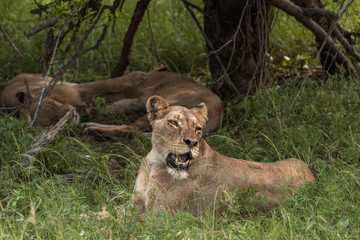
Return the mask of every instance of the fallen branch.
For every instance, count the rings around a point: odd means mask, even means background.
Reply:
[[[75,111],[75,108],[74,108],[70,110],[57,122],[57,124],[48,131],[42,132],[34,141],[30,146],[28,150],[24,156],[21,162],[17,166],[15,172],[16,170],[16,175],[18,174],[21,167],[27,168],[33,166],[34,163],[39,152],[54,139],[55,136],[64,128],[65,124],[68,120],[72,118]]]
[[[15,51],[18,55],[20,59],[23,59],[23,56],[16,46],[6,32],[2,27],[0,24],[0,29],[2,33],[3,33],[10,44]]]

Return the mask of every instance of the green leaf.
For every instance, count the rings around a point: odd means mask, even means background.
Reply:
[[[71,21],[75,26],[78,22],[80,20],[76,17],[72,17],[71,20]]]

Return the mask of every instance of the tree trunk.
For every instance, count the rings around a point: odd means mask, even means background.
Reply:
[[[234,90],[230,89],[229,85],[223,84],[224,73],[221,69],[221,64],[224,66],[230,78],[240,93],[245,94],[250,90],[254,90],[258,88],[267,81],[266,74],[267,70],[266,61],[266,56],[269,39],[269,26],[271,21],[270,6],[267,0],[248,0],[244,1],[232,0],[203,0],[205,13],[204,20],[204,30],[207,37],[211,44],[207,43],[209,55],[209,66],[214,82],[220,87],[220,91],[225,97],[230,95]],[[219,56],[217,59],[216,54]]]

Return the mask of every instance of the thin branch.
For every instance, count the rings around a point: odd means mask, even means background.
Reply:
[[[81,51],[80,55],[83,55],[89,52],[98,48],[99,48],[99,47],[101,43],[105,38],[107,32],[108,26],[107,24],[106,24],[103,29],[102,33],[96,43],[96,44],[91,47],[90,47],[86,49],[82,52]]]
[[[33,117],[31,122],[30,127],[32,127],[37,118],[39,109],[42,102],[42,100],[45,95],[45,91],[48,87],[47,83],[48,81],[48,76],[49,76],[52,65],[54,58],[59,42],[61,34],[62,33],[59,33],[55,46],[50,63],[48,69],[48,70],[45,76],[45,80],[43,86],[40,96],[35,113]]]
[[[46,29],[56,24],[58,20],[54,17],[55,18],[51,18],[45,22],[42,23],[30,29],[26,35],[28,37],[30,37],[45,29]]]
[[[19,108],[21,108],[25,105],[22,104],[14,107],[0,107],[0,110],[15,110]]]
[[[116,2],[115,0],[113,6],[102,6],[95,16],[96,18],[94,22],[91,25],[85,32],[83,35],[82,42],[81,40],[80,45],[77,49],[72,59],[65,65],[64,65],[59,73],[55,75],[48,85],[47,89],[45,91],[45,95],[50,94],[51,91],[56,84],[59,80],[64,74],[76,61],[79,57],[89,52],[98,48],[105,37],[108,29],[108,23],[104,24],[104,26],[101,34],[95,45],[84,50],[84,46],[90,35],[90,34],[95,28],[101,18],[102,15],[105,9],[116,9],[121,2],[121,1],[117,0]]]
[[[186,2],[187,5],[195,9],[201,13],[205,16],[209,17],[208,14],[207,14],[198,6],[192,3],[187,1],[188,0],[183,0],[181,1]]]
[[[149,31],[152,42],[156,55],[158,63],[160,66],[162,63],[162,61],[159,53],[157,47],[154,37],[153,33],[152,28],[151,22],[150,15],[149,11],[147,10],[148,23],[149,27]]]
[[[116,17],[116,10],[119,6],[119,11],[121,11],[123,5],[125,1],[126,0],[115,0],[113,6],[110,7],[110,10],[113,16],[113,22],[111,30],[111,34],[114,34],[115,33]]]
[[[77,35],[79,31],[81,25],[81,21],[77,21],[79,22],[76,25],[74,31],[73,29],[73,33],[71,39],[68,44],[66,48],[65,49],[65,53],[66,53],[70,50],[73,45],[73,44],[77,37]]]
[[[76,39],[76,32],[79,30],[81,22],[80,21],[75,25],[70,23],[69,27],[65,32],[61,31],[57,36],[56,43],[52,47],[54,38],[52,34],[53,30],[51,28],[48,34],[48,38],[44,46],[42,57],[43,66],[46,66],[48,52],[52,49],[52,55],[48,69],[48,70],[45,76],[45,80],[41,94],[33,99],[34,101],[38,100],[38,104],[34,115],[31,121],[30,126],[32,126],[36,120],[39,110],[41,107],[41,103],[44,97],[48,96],[54,87],[67,70],[70,68],[79,57],[99,47],[101,43],[104,39],[108,29],[108,23],[104,24],[103,30],[100,36],[95,45],[91,47],[84,49],[85,42],[89,39],[90,33],[94,30],[100,19],[105,9],[109,9],[112,13],[126,0],[115,0],[112,6],[104,5],[93,14],[93,18],[95,18],[91,25],[85,32],[79,46],[76,51],[72,59],[65,65],[61,69],[54,77],[49,83],[48,78],[53,62],[55,54],[57,48],[68,33],[76,26],[71,42]],[[86,3],[75,13],[71,15],[74,16],[78,14],[84,16],[87,10]]]
[[[0,107],[0,110],[11,110],[11,111],[7,116],[7,117],[11,117],[18,113],[22,108],[23,110],[24,104],[22,104],[14,107]]]
[[[16,46],[6,32],[0,24],[0,29],[2,33],[3,33],[10,44],[15,51],[18,55],[20,59],[23,59],[23,56]]]
[[[350,6],[354,1],[355,0],[349,0],[344,7],[345,8],[340,9],[340,11],[338,11],[338,18],[337,20],[342,18],[343,14],[348,11],[348,10]]]

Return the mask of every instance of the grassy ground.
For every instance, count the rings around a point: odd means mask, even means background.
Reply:
[[[343,77],[335,77],[325,82],[315,79],[307,80],[302,90],[299,86],[302,80],[287,81],[280,86],[275,85],[252,96],[245,102],[242,97],[225,101],[226,111],[222,126],[217,132],[205,134],[205,138],[213,148],[228,156],[263,162],[270,162],[289,157],[295,157],[305,160],[317,178],[317,184],[303,189],[284,205],[265,213],[257,212],[243,205],[241,199],[242,194],[238,192],[228,194],[228,207],[221,213],[209,211],[199,218],[182,212],[172,216],[166,213],[150,214],[146,220],[141,222],[129,205],[137,170],[141,160],[151,148],[149,135],[143,135],[117,143],[96,142],[88,138],[77,127],[68,127],[38,155],[35,167],[24,171],[22,179],[15,178],[14,171],[33,140],[43,129],[29,129],[26,123],[3,114],[0,118],[0,167],[0,239],[162,239],[331,239],[360,239],[359,201],[360,173],[360,96],[354,84]],[[152,1],[149,7],[153,30],[161,58],[174,70],[194,75],[199,71],[206,70],[207,60],[204,41],[179,1],[158,1]],[[23,9],[34,8],[29,0],[6,0],[1,5],[0,22],[26,57],[20,61],[9,46],[4,36],[0,33],[0,84],[20,72],[36,72],[39,66],[34,60],[41,51],[44,33],[29,39],[25,37],[26,31],[37,23],[36,18]],[[125,1],[124,11],[116,24],[116,35],[108,35],[100,49],[85,56],[66,77],[70,78],[79,73],[79,78],[100,79],[108,76],[120,53],[122,37],[129,20],[135,1]],[[303,49],[316,49],[311,43],[313,38],[289,18],[279,14],[271,36],[272,47],[271,52],[275,63],[280,63],[285,55],[295,60],[291,63],[301,67],[311,61],[311,53],[304,53],[307,57],[305,63],[297,57]],[[158,65],[150,36],[146,17],[138,32],[131,57],[130,70],[149,70]],[[110,171],[108,166],[109,158],[121,164],[118,170]],[[60,50],[56,57],[54,69],[64,61]],[[60,176],[65,174],[73,174],[77,176],[73,181],[65,181]],[[94,35],[91,40],[96,41],[98,36]],[[296,101],[292,104],[298,93],[300,94]],[[121,121],[128,121],[126,115]],[[102,122],[107,121],[104,116]]]
[[[296,157],[304,160],[310,167],[317,179],[317,184],[303,189],[283,206],[277,207],[266,213],[257,212],[242,205],[240,193],[230,193],[227,208],[223,213],[208,212],[199,218],[182,212],[172,216],[166,213],[158,214],[150,214],[148,219],[142,223],[128,204],[139,164],[151,147],[148,134],[119,143],[95,142],[81,135],[81,131],[75,127],[66,130],[55,139],[39,156],[35,166],[24,173],[23,179],[16,179],[13,172],[16,163],[20,161],[28,146],[42,129],[28,129],[25,123],[12,118],[0,118],[0,133],[3,140],[0,146],[0,155],[2,163],[0,178],[0,239],[26,239],[30,238],[47,239],[58,238],[62,239],[143,238],[170,239],[197,238],[210,239],[226,238],[237,239],[339,239],[360,237],[359,203],[360,171],[359,165],[360,153],[360,97],[355,85],[343,78],[335,78],[324,83],[309,79],[291,109],[291,104],[299,91],[299,87],[290,82],[264,90],[251,97],[246,103],[241,99],[234,99],[226,103],[226,112],[222,127],[216,133],[207,133],[205,137],[212,147],[226,155],[255,161],[268,162],[290,157]],[[121,166],[120,170],[110,171],[107,165],[109,159],[115,159]],[[74,181],[64,182],[58,175],[72,173],[78,176]]]

